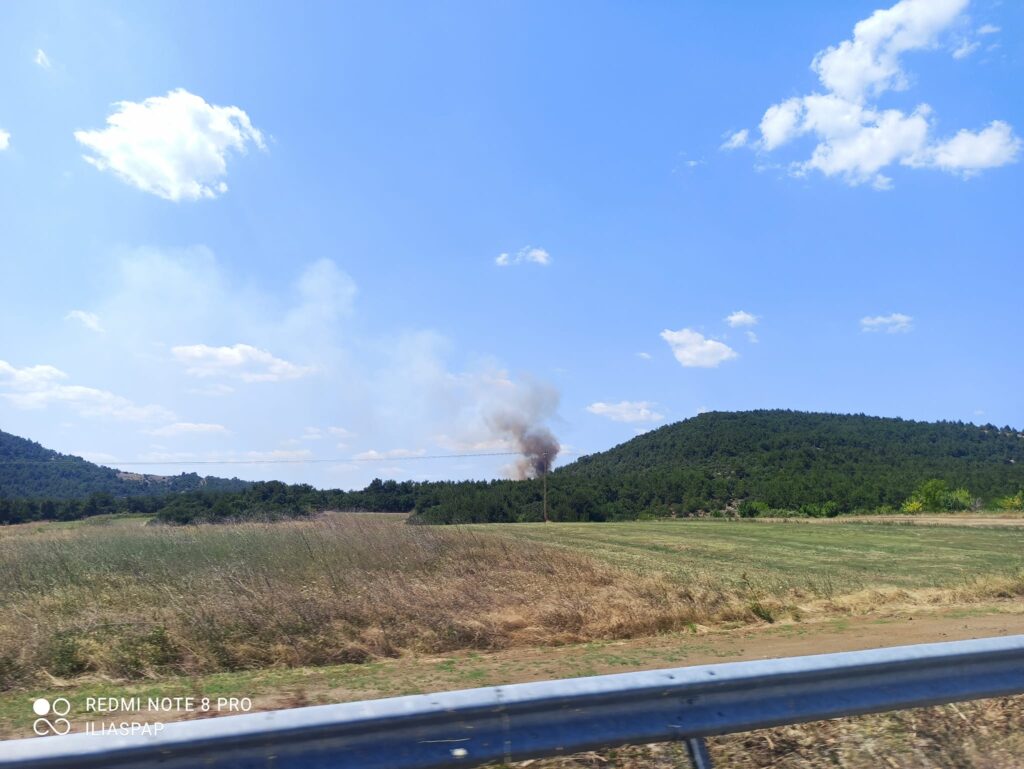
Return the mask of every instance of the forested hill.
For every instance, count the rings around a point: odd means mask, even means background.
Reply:
[[[832,515],[849,512],[961,510],[977,506],[1024,510],[1024,433],[1013,429],[948,422],[927,423],[875,417],[782,411],[712,412],[646,433],[607,451],[586,456],[550,474],[548,481],[548,512],[551,520],[596,521],[656,516],[723,515]],[[540,480],[516,481],[374,482],[361,491],[317,490],[309,486],[267,482],[252,484],[194,475],[130,477],[76,458],[57,454],[29,441],[0,433],[0,524],[49,518],[70,519],[107,512],[143,512],[169,523],[306,516],[323,510],[411,511],[413,523],[453,523],[542,520],[544,487]]]
[[[926,475],[967,483],[978,470],[1024,463],[1024,434],[1010,427],[981,426],[956,422],[920,422],[893,418],[777,410],[739,412],[710,412],[648,432],[604,452],[583,457],[558,471],[567,475],[594,476],[641,472],[657,473],[689,468],[737,473],[742,477],[790,476],[838,470],[852,475],[907,474],[914,480]]]
[[[202,477],[194,473],[166,476],[127,474],[89,462],[79,457],[63,454],[47,449],[35,442],[0,431],[0,499],[22,499],[27,498],[70,499],[83,498],[95,493],[109,494],[115,497],[165,494],[200,489],[224,491],[237,491],[245,488],[249,485],[245,480]]]
[[[550,515],[557,520],[604,520],[650,515],[691,515],[730,511],[755,515],[774,510],[810,515],[895,509],[911,501],[924,482],[939,481],[934,497],[950,491],[949,510],[979,503],[989,506],[1024,489],[1024,433],[1011,428],[948,422],[929,423],[867,416],[768,410],[744,412],[711,412],[643,434],[607,451],[584,457],[552,473],[549,479]],[[418,495],[417,518],[425,522],[536,519],[540,514],[541,494],[538,482],[493,482],[489,484],[455,484]],[[934,506],[934,498],[921,503]]]

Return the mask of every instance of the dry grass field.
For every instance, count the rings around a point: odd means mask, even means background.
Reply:
[[[259,707],[278,707],[524,680],[696,663],[705,658],[803,653],[900,642],[908,610],[919,616],[912,642],[1002,627],[972,620],[999,615],[1017,621],[1024,588],[1024,530],[855,523],[847,526],[676,521],[611,524],[496,525],[456,528],[406,526],[399,517],[336,514],[309,521],[176,528],[146,525],[145,519],[117,518],[62,524],[37,524],[0,528],[0,731],[23,734],[29,698],[59,689],[72,699],[130,691],[256,693]],[[1020,701],[1010,700],[789,728],[723,738],[712,745],[717,757],[735,767],[1013,766],[1008,762],[985,764],[981,757],[1012,754],[1021,717]],[[677,746],[650,746],[530,764],[541,767],[653,767],[678,765]],[[930,632],[918,612],[941,612]],[[849,622],[860,622],[860,634],[843,640]]]
[[[491,649],[650,635],[710,621],[757,621],[756,612],[731,591],[686,585],[662,576],[631,573],[585,555],[478,531],[405,526],[377,518],[334,516],[315,521],[178,528],[122,525],[37,526],[31,531],[8,532],[0,541],[0,689],[91,675],[130,680],[155,676],[364,661],[410,653],[432,654],[460,649]]]

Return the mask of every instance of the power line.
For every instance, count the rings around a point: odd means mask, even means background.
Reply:
[[[244,465],[342,463],[357,462],[380,462],[468,458],[483,457],[520,456],[522,452],[480,452],[475,453],[424,455],[332,458],[288,458],[254,459],[199,460],[135,461],[106,460],[101,463],[92,463],[104,466],[183,466],[206,465]],[[50,466],[58,464],[76,464],[89,461],[75,456],[60,459],[42,460],[0,460],[0,464],[5,465],[21,464],[26,465],[41,465]]]

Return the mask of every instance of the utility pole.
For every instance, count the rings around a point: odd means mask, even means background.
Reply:
[[[547,493],[547,461],[545,461],[545,466],[542,474],[543,496],[543,514],[545,523],[549,523]],[[545,454],[545,460],[547,459]]]

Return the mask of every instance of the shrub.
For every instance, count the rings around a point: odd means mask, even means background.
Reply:
[[[768,504],[762,501],[750,500],[744,500],[739,506],[739,516],[746,518],[751,518],[766,514],[769,510]]]
[[[968,489],[961,487],[951,490],[947,482],[940,479],[931,479],[921,484],[904,504],[902,509],[905,513],[953,511],[969,510],[973,505],[973,498]]]
[[[996,503],[999,509],[1010,511],[1024,511],[1024,488],[1014,495],[1001,498]]]

